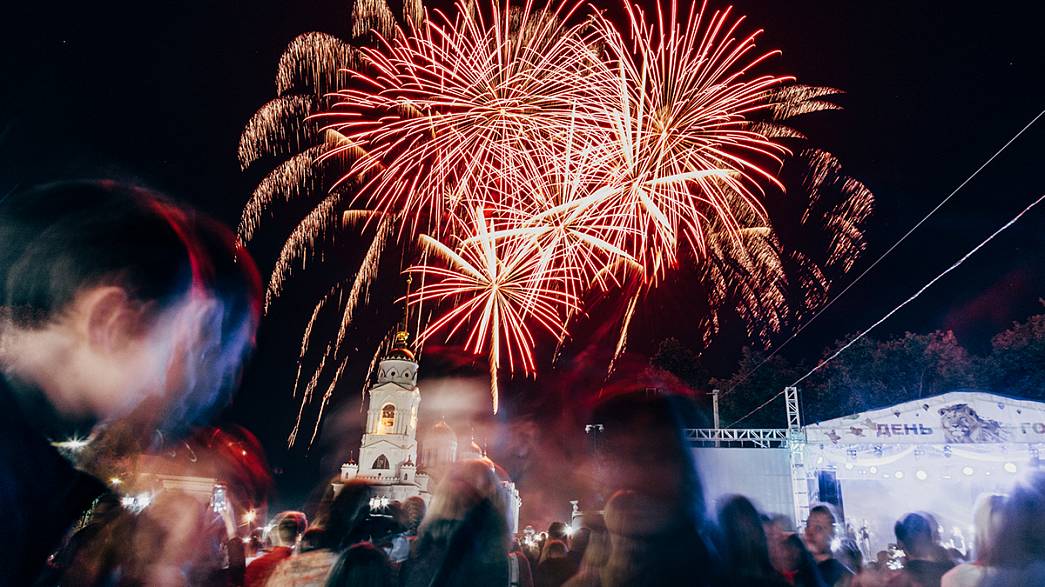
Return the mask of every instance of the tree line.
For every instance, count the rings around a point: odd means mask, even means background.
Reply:
[[[814,422],[957,390],[972,389],[1033,400],[1045,401],[1045,312],[1012,325],[992,337],[990,349],[982,354],[975,354],[966,349],[950,330],[938,330],[927,333],[906,332],[900,336],[884,339],[865,336],[802,382],[800,388],[804,422]],[[770,353],[747,346],[743,348],[735,370],[726,377],[713,377],[702,367],[699,355],[673,338],[663,340],[650,360],[651,368],[670,373],[692,388],[706,394],[713,389],[720,390],[721,425],[727,426],[764,402],[830,356],[856,336],[852,335],[825,348],[815,363],[805,360],[794,361],[778,353],[756,369]],[[782,400],[778,400],[737,425],[744,428],[784,427],[785,417]]]

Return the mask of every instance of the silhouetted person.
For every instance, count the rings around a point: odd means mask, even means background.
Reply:
[[[710,584],[717,571],[704,537],[705,526],[703,494],[690,447],[685,439],[683,430],[695,423],[695,409],[691,401],[682,397],[633,393],[611,397],[596,408],[593,419],[605,425],[601,486],[619,490],[607,503],[605,519],[610,535],[611,556],[601,578],[603,587],[683,584],[692,585]]]
[[[414,551],[409,559],[403,562],[400,572],[400,585],[407,587],[434,587],[482,585],[507,585],[509,580],[509,540],[506,514],[497,495],[498,481],[491,461],[481,459],[456,463],[440,483],[432,499],[427,516],[420,528]]]
[[[558,587],[565,583],[576,571],[576,567],[568,558],[568,550],[565,542],[551,538],[552,534],[549,531],[549,539],[545,546],[535,572],[534,583],[536,587]]]
[[[734,495],[725,498],[718,507],[717,518],[720,554],[723,558],[722,563],[724,582],[731,585],[744,586],[787,586],[787,582],[773,567],[769,557],[768,544],[760,515],[750,500],[742,496]]]
[[[369,543],[361,543],[350,547],[340,556],[326,584],[327,587],[391,587],[393,582],[393,573],[391,564],[388,558],[382,550]]]
[[[940,559],[941,548],[934,540],[934,531],[932,522],[921,513],[908,513],[895,524],[894,530],[899,546],[907,556],[903,570],[889,581],[889,587],[939,587],[943,575],[955,566],[952,561]]]

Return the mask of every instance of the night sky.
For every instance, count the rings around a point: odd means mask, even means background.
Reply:
[[[233,226],[259,174],[241,172],[234,154],[240,130],[257,107],[275,95],[273,78],[278,58],[288,41],[301,32],[318,30],[348,37],[350,4],[343,0],[300,2],[263,0],[249,3],[214,2],[172,3],[87,2],[27,3],[5,7],[0,95],[0,193],[53,178],[113,176],[136,179],[187,200]],[[966,10],[961,3],[768,1],[735,1],[738,14],[749,14],[748,27],[766,29],[760,46],[784,50],[771,69],[796,75],[801,82],[843,88],[842,111],[817,114],[802,123],[814,144],[836,153],[849,173],[871,187],[878,201],[868,234],[869,250],[852,275],[862,270],[1045,107],[1045,65],[1040,14],[1028,13],[1028,2],[987,2]],[[788,357],[812,359],[830,342],[873,322],[1045,191],[1045,120],[1040,121],[787,348]],[[277,473],[278,497],[289,504],[342,460],[358,440],[358,402],[361,380],[377,337],[394,323],[399,311],[391,303],[399,278],[386,274],[375,293],[390,300],[364,312],[354,345],[360,353],[341,388],[335,417],[318,448],[308,455],[283,448],[297,401],[289,398],[301,330],[316,298],[331,282],[301,274],[263,323],[257,353],[247,371],[243,389],[225,417],[258,434]],[[1045,286],[1045,209],[1038,209],[885,324],[878,335],[951,328],[973,352],[987,349],[992,334],[1040,309]],[[270,271],[279,243],[296,219],[291,206],[286,223],[270,222],[253,250],[263,273]],[[640,357],[668,335],[686,339],[685,333],[657,326],[636,331],[632,348]],[[714,374],[727,375],[742,340],[730,340],[707,365]],[[421,365],[428,378],[461,371],[435,361]],[[537,402],[535,410],[569,411],[553,402]],[[341,254],[349,260],[359,244],[347,242]],[[649,311],[671,313],[681,310],[667,305]]]

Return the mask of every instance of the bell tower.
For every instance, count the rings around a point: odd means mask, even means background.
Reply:
[[[404,315],[403,328],[397,332],[391,350],[379,361],[376,381],[367,392],[369,403],[365,432],[362,439],[358,462],[358,477],[379,482],[414,482],[417,459],[417,442],[416,438],[420,393],[417,383],[419,365],[409,345],[409,334],[406,329],[408,316]]]

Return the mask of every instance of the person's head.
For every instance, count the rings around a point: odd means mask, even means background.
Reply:
[[[896,522],[894,531],[899,547],[907,554],[908,558],[925,558],[933,556],[933,529],[930,520],[920,513],[909,513]]]
[[[881,550],[876,553],[876,561],[880,568],[885,569],[890,561],[891,559],[890,553],[886,550]]]
[[[996,540],[997,548],[992,551],[992,556],[999,566],[1020,567],[1036,562],[1045,561],[1045,534],[1042,530],[1045,526],[1045,470],[1039,470],[1015,485],[1002,508],[1002,517]]]
[[[369,543],[361,543],[350,547],[340,556],[325,584],[331,587],[388,587],[392,584],[393,570],[388,558],[382,550]]]
[[[326,533],[324,528],[314,526],[309,528],[302,534],[299,546],[300,552],[307,552],[319,549],[323,547],[324,539]]]
[[[817,556],[829,556],[831,552],[831,544],[835,534],[835,526],[837,518],[832,507],[827,504],[819,504],[810,509],[804,533],[805,542],[810,551]]]
[[[416,534],[419,527],[426,514],[427,506],[422,498],[418,496],[413,496],[406,499],[403,503],[403,510],[404,526],[407,532],[411,534]]]
[[[766,573],[771,567],[767,540],[759,513],[749,499],[739,495],[725,497],[719,505],[717,514],[718,532],[722,549],[727,565],[731,572]]]
[[[496,505],[500,504],[497,494],[498,481],[495,473],[488,461],[477,459],[456,463],[441,482],[432,498],[425,521],[421,524],[422,530],[432,522],[440,520],[464,520],[481,502],[488,501]]]
[[[364,537],[358,536],[358,532],[369,515],[370,511],[370,500],[373,494],[370,486],[362,482],[352,481],[344,485],[329,505],[329,510],[322,515],[324,532],[321,544],[323,548],[337,551],[346,548]]]
[[[628,393],[614,396],[604,401],[594,409],[592,419],[605,425],[603,454],[608,461],[602,469],[605,478],[600,481],[612,490],[634,491],[648,495],[670,512],[669,526],[699,530],[704,521],[705,505],[698,472],[688,443],[684,437],[684,429],[694,427],[696,412],[693,402],[682,396]]]
[[[544,546],[541,556],[540,562],[551,559],[559,559],[566,558],[568,550],[566,543],[561,540],[555,539],[549,539]]]
[[[246,351],[252,344],[260,306],[260,282],[253,262],[224,227],[139,187],[105,181],[61,183],[7,196],[0,204],[0,309],[0,362],[11,375],[40,389],[59,414],[72,418],[102,421],[123,417],[138,408],[166,421],[193,418],[223,403],[224,393],[237,376]]]
[[[555,521],[550,524],[547,532],[549,539],[563,541],[567,541],[567,527],[565,523],[560,521]]]
[[[991,551],[997,540],[997,535],[1002,519],[1002,511],[1005,500],[1004,495],[994,494],[984,494],[979,496],[975,504],[973,513],[974,529],[973,551],[974,561],[990,566],[992,558]]]
[[[296,511],[286,511],[280,513],[274,518],[272,528],[270,532],[270,540],[273,546],[292,547],[296,545],[300,537],[307,530],[307,518],[304,513]]]

